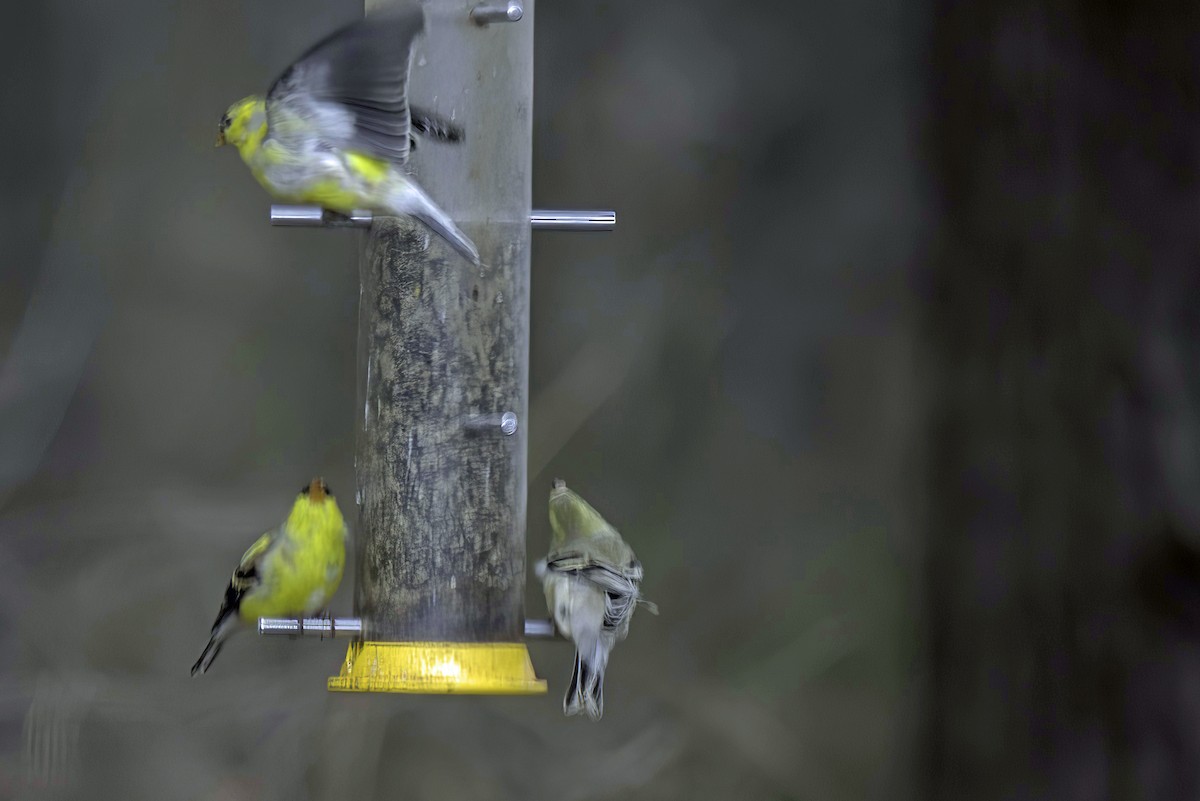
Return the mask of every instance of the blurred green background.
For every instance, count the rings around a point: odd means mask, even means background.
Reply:
[[[919,395],[907,269],[926,223],[914,163],[919,31],[900,2],[725,5],[714,2],[546,2],[536,8],[534,205],[618,209],[620,224],[612,235],[535,234],[533,255],[528,562],[546,549],[545,497],[553,475],[562,475],[626,535],[646,567],[645,594],[661,606],[662,616],[639,615],[610,665],[602,724],[561,717],[571,652],[560,642],[530,647],[550,694],[526,699],[332,696],[323,687],[345,653],[341,644],[236,637],[202,681],[187,673],[205,638],[230,568],[254,535],[280,520],[299,485],[318,472],[346,499],[353,484],[358,232],[271,229],[267,198],[232,152],[213,150],[216,121],[230,100],[260,89],[319,36],[362,13],[355,0],[80,3],[52,0],[15,7],[0,34],[4,81],[0,287],[0,796],[147,799],[367,798],[752,799],[905,797],[913,771],[918,679],[912,453]],[[545,613],[540,589],[530,583],[528,614]],[[345,581],[334,610],[350,612],[351,580]]]

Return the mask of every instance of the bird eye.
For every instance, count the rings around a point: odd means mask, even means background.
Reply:
[[[322,488],[325,493],[332,496],[333,494],[329,486],[323,482],[322,484]]]
[[[309,494],[310,489],[308,485],[306,485],[301,489],[300,493],[305,495]]]

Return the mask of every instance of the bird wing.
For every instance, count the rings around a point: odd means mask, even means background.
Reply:
[[[597,587],[604,592],[605,602],[604,628],[622,631],[627,630],[629,620],[636,605],[640,603],[649,607],[657,615],[657,607],[641,598],[639,584],[643,574],[642,566],[636,559],[632,559],[627,566],[621,567],[582,551],[560,551],[545,561],[545,570],[560,573],[568,573]]]
[[[640,581],[643,575],[642,565],[635,559],[631,559],[627,565],[623,567],[613,564],[610,560],[585,550],[560,550],[545,559],[545,568],[559,572],[595,573],[605,577],[597,581]]]
[[[375,14],[341,28],[311,48],[276,80],[266,96],[268,134],[286,146],[296,147],[301,139],[314,136],[335,148],[361,152],[402,164],[408,159],[410,139],[410,117],[407,88],[413,41],[424,28],[424,15],[417,5],[397,11]]]
[[[244,595],[258,585],[262,581],[258,569],[264,557],[278,541],[277,531],[268,531],[258,538],[243,555],[226,588],[220,609],[212,627],[214,634],[227,618],[237,613]]]
[[[268,531],[258,538],[243,555],[231,578],[231,587],[238,589],[243,593],[259,583],[258,567],[266,553],[277,540],[276,531]]]
[[[463,128],[431,111],[415,106],[410,106],[410,124],[413,131],[441,141],[455,143],[460,142],[466,137]]]

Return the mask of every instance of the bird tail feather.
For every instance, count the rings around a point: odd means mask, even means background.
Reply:
[[[191,675],[194,676],[206,673],[218,654],[224,642],[217,639],[216,635],[213,635],[207,643],[200,656],[191,668]]]
[[[220,651],[236,621],[232,613],[225,613],[214,626],[210,637],[200,656],[191,668],[192,677],[206,673]]]
[[[564,700],[564,714],[568,716],[585,714],[592,720],[599,721],[603,714],[603,687],[605,664],[603,658],[584,659],[580,652],[576,651],[573,671]],[[598,651],[595,657],[602,657]]]
[[[452,246],[457,252],[476,266],[480,266],[480,257],[477,249],[472,240],[462,232],[448,214],[435,204],[428,195],[411,181],[407,181],[398,202],[393,204],[398,212],[411,216],[417,219]]]

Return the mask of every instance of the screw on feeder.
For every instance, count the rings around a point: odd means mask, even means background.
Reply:
[[[341,227],[370,228],[374,215],[369,210],[355,210],[349,217],[315,206],[277,205],[271,205],[270,221],[273,226],[290,227]],[[530,215],[530,226],[534,230],[575,231],[588,231],[603,232],[615,230],[616,212],[612,210],[569,210],[533,209]]]
[[[500,429],[505,436],[511,436],[516,432],[518,422],[515,413],[511,412],[506,412],[501,416]]]
[[[517,22],[523,18],[523,9],[520,3],[515,0],[511,0],[505,5],[483,3],[476,6],[470,12],[470,18],[476,25],[485,26],[490,23],[511,22]]]
[[[478,415],[468,419],[464,425],[466,431],[477,433],[484,433],[497,430],[505,436],[511,436],[516,433],[518,426],[518,417],[512,410],[497,414]]]

